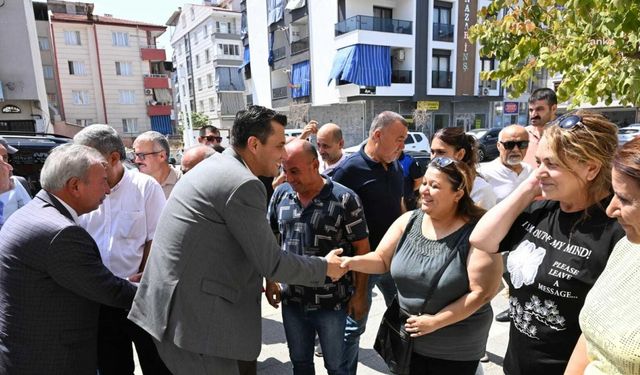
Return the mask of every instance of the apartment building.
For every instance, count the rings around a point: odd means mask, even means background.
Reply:
[[[5,1],[0,9],[0,24],[4,32],[0,32],[0,45],[2,49],[0,56],[0,132],[52,132],[47,98],[43,75],[43,68],[40,58],[34,13],[31,2],[26,0]]]
[[[155,130],[168,135],[174,133],[172,116],[173,102],[169,78],[173,65],[166,61],[166,51],[156,44],[156,39],[165,32],[166,26],[116,18],[111,15],[95,15],[93,4],[50,0],[47,4],[50,15],[48,33],[41,29],[40,44],[43,66],[47,67],[53,64],[53,68],[44,68],[47,93],[54,108],[64,122],[64,126],[58,127],[60,133],[72,135],[85,126],[94,123],[106,123],[118,130],[126,144],[130,145],[137,135],[148,130]]]
[[[173,60],[177,69],[174,78],[176,90],[176,111],[179,115],[184,131],[184,142],[187,146],[195,143],[198,130],[191,123],[192,114],[196,112],[206,115],[209,119],[209,123],[221,129],[223,136],[227,137],[237,112],[245,107],[244,95],[245,85],[241,69],[245,53],[241,41],[241,15],[239,11],[239,2],[227,1],[215,3],[210,1],[206,1],[201,4],[186,4],[172,15],[167,22],[168,26],[174,26],[171,42],[173,49]],[[227,138],[223,143],[229,142]]]
[[[500,82],[482,81],[479,72],[492,68],[496,62],[480,59],[477,46],[466,38],[469,27],[475,23],[478,9],[489,1],[481,0],[331,0],[298,0],[286,2],[280,0],[241,1],[244,24],[247,32],[243,36],[243,43],[250,52],[244,71],[246,82],[246,101],[271,107],[287,112],[292,126],[299,127],[312,118],[322,122],[337,122],[346,129],[347,143],[356,143],[365,137],[373,116],[384,110],[392,110],[400,113],[409,119],[414,129],[430,134],[444,126],[489,127],[494,123],[496,110],[502,103]]]

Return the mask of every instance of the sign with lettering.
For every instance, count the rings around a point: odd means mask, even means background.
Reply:
[[[463,16],[458,18],[457,58],[456,81],[456,95],[474,95],[476,48],[476,44],[469,41],[469,28],[477,22],[477,0],[459,0],[459,13]]]
[[[434,111],[439,110],[439,101],[418,101],[417,105],[417,109],[419,110]]]
[[[518,114],[519,109],[518,104],[518,102],[504,102],[503,109],[503,113],[506,114]]]

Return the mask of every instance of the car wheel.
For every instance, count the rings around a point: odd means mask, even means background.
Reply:
[[[484,161],[485,157],[486,157],[485,152],[482,148],[479,148],[477,152],[478,154],[478,162],[480,162]]]

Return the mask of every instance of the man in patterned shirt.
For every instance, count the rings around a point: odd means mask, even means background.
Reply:
[[[318,171],[319,162],[315,147],[306,140],[295,140],[286,145],[287,156],[283,163],[287,181],[276,189],[269,205],[268,217],[275,234],[280,236],[282,250],[302,255],[323,256],[335,248],[343,248],[343,255],[365,254],[369,252],[368,232],[360,199],[353,191],[320,175]],[[342,367],[342,362],[346,317],[349,313],[356,319],[361,319],[366,311],[366,278],[348,274],[334,283],[327,278],[324,286],[317,288],[283,284],[267,281],[266,295],[270,304],[277,308],[281,299],[283,303],[283,323],[294,370],[294,374],[313,373],[314,366],[313,362],[314,340],[317,331],[322,347],[325,366],[329,374],[346,374],[346,369]]]

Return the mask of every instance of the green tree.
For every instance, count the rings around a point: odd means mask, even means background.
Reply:
[[[195,129],[199,129],[209,124],[209,117],[206,115],[202,113],[196,112],[192,112],[191,116],[191,120],[192,128]]]
[[[609,105],[615,98],[623,104],[640,105],[640,2],[636,0],[495,0],[487,7],[483,7],[479,12],[479,22],[470,29],[470,39],[481,44],[481,56],[495,58],[500,62],[495,71],[483,74],[483,79],[502,79],[512,96],[518,96],[527,90],[529,81],[536,71],[546,69],[552,75],[559,73],[563,77],[557,92],[560,101],[569,100],[575,106],[584,103],[596,104],[600,99]],[[497,17],[504,9],[504,17]]]

